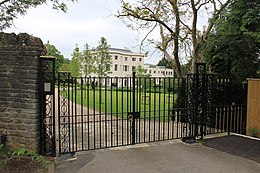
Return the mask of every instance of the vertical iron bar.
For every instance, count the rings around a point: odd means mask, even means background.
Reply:
[[[71,97],[70,88],[70,80],[72,81],[72,87],[73,85],[73,80],[72,78],[70,79],[70,75],[71,74],[67,73],[67,77],[68,89],[68,125],[69,141],[69,152],[71,152],[71,133],[70,135],[71,131],[71,124],[70,120],[71,116],[70,114],[71,114],[70,108],[71,110],[70,104],[70,100],[73,100],[69,97]],[[73,105],[71,102],[72,106],[73,108]]]
[[[123,81],[127,81],[127,91],[126,95],[127,93],[127,99],[126,97],[127,101],[127,105],[126,108],[128,113],[129,111],[129,104],[130,106],[129,101],[129,78],[126,78],[122,80],[122,82],[123,84]],[[129,144],[129,140],[130,142],[129,137],[129,124],[128,117],[126,121],[127,121],[127,144]]]
[[[146,92],[146,85],[147,79],[145,76],[144,81],[144,90],[143,88],[144,96],[144,111],[143,109],[144,113],[144,122],[143,120],[144,124],[144,129],[143,127],[144,131],[143,133],[144,135],[144,142],[146,142],[146,134],[145,136],[146,132],[146,97],[147,99]]]
[[[152,78],[149,78],[149,107],[148,105],[149,111],[149,143],[151,140],[151,103],[152,105],[151,100],[152,100],[151,95],[152,97],[151,92]]]
[[[56,75],[55,66],[55,59],[53,59],[52,74],[52,87],[53,91],[52,95],[53,93],[52,108],[52,135],[53,135],[52,138],[52,155],[55,156],[56,156],[56,115],[55,111],[56,109],[55,105],[56,101],[55,98],[56,100],[55,93],[55,84],[56,80],[55,73]]]
[[[83,77],[81,77],[81,116],[80,114],[81,118],[81,143],[82,147],[81,147],[83,151],[84,149],[84,136],[83,138],[84,130],[84,126],[83,128],[84,124],[83,120],[84,122],[83,117],[84,113],[83,112],[84,105],[83,98]]]
[[[159,114],[159,118],[158,131],[158,141],[162,140],[161,139],[161,78],[159,78],[159,88],[158,86],[159,90],[159,108],[158,106],[159,111],[158,116]]]
[[[104,119],[105,127],[105,146],[107,149],[107,102],[108,104],[107,97],[107,79],[109,82],[109,78],[105,78],[105,121]],[[112,85],[112,83],[109,84]]]
[[[122,145],[124,145],[124,91],[123,82],[123,78],[120,78],[121,84],[121,98],[122,96],[121,100],[121,104],[122,110],[121,109],[122,113],[122,125],[121,123],[122,127],[121,129],[122,135],[122,140],[121,138],[122,142]]]
[[[177,138],[179,138],[179,119],[181,120],[185,119],[186,121],[187,117],[187,115],[186,113],[185,116],[185,117],[182,117],[183,116],[184,116],[184,115],[182,115],[181,116],[180,118],[179,112],[180,104],[177,104],[177,109],[176,107],[177,113],[177,126],[176,130],[177,128],[176,134],[177,132]],[[177,83],[178,92],[177,97],[177,102],[181,102],[179,101],[180,99],[180,78],[178,78]],[[182,131],[184,130],[181,126],[181,131]],[[186,130],[187,132],[187,128],[188,128],[186,125]],[[185,123],[184,121],[183,123]],[[182,122],[181,123],[182,125]]]
[[[119,112],[118,114],[119,108],[118,110],[119,106],[118,103],[119,105],[119,98],[118,94],[119,90],[118,92],[118,87],[116,87],[116,146],[118,146],[118,138],[119,134],[118,136],[119,132],[119,127],[118,129],[119,125],[118,123],[119,119],[118,121]],[[116,77],[116,82],[118,86],[118,77]]]
[[[101,129],[102,123],[101,125],[102,120],[102,116],[101,113],[102,115],[102,110],[101,106],[102,102],[102,91],[100,90],[102,90],[101,86],[102,88],[101,84],[102,86],[102,81],[103,79],[99,77],[99,148],[102,148],[102,144],[101,146],[102,140],[101,141],[102,137],[102,134]]]
[[[77,112],[77,78],[75,78],[75,87],[74,85],[75,89],[75,99],[74,103],[75,109],[75,117],[74,115],[75,119],[75,140],[76,152],[78,150],[77,139],[78,141],[78,137],[77,130],[78,128],[77,115],[78,117]]]
[[[60,127],[61,129],[61,122],[60,124],[61,120],[60,118],[61,112],[61,106],[60,104],[61,100],[60,96],[61,98],[60,93],[61,95],[60,90],[60,86],[61,88],[60,83],[61,78],[60,77],[60,73],[58,73],[58,134],[59,148],[59,154],[61,154],[61,132]]]
[[[229,82],[228,83],[228,91],[230,92],[227,93],[229,97],[229,108],[228,123],[228,135],[230,135],[231,125],[232,122],[231,121],[232,112],[230,111],[233,111],[232,96],[232,94],[230,94],[232,89],[232,85],[231,81]]]
[[[169,100],[168,105],[168,132],[167,136],[168,134],[167,138],[170,139],[170,117],[171,119],[173,118],[169,116],[172,116],[174,115],[175,118],[174,111],[174,105],[173,103],[172,107],[171,109],[171,104]],[[168,86],[172,87],[173,88],[169,91],[168,92],[169,97],[175,89],[175,83],[174,78],[169,78],[168,82]],[[173,92],[172,101],[174,103],[174,94]],[[173,84],[173,86],[171,86],[171,80]],[[173,126],[172,128],[174,128]]]
[[[135,113],[135,83],[136,85],[135,81],[136,77],[136,72],[133,72],[133,87],[132,85],[133,89],[133,95],[132,99],[133,105],[132,104],[133,108],[132,112]],[[134,146],[135,142],[135,116],[133,116],[132,123],[132,143]]]
[[[139,92],[138,97],[140,97],[136,100],[139,101],[139,105],[138,103],[139,107],[137,109],[140,113],[140,118],[138,120],[139,128],[138,126],[139,137],[138,135],[139,141],[140,144],[141,140],[141,120],[140,122],[141,116],[141,95],[142,91],[141,90],[142,78],[140,77],[137,78],[137,84],[138,82],[137,87],[138,87],[137,90]]]
[[[155,89],[154,94],[154,104],[153,102],[154,106],[154,117],[153,115],[154,119],[154,130],[153,128],[154,140],[152,141],[156,141],[156,95],[157,89],[156,82],[156,78],[154,78],[154,91]]]
[[[142,81],[141,77],[138,77],[137,80],[137,91],[139,94],[138,93],[139,99],[137,99],[137,101],[138,105],[139,105],[137,109],[140,113],[141,114],[141,91],[142,93],[141,88],[141,83],[142,85],[141,79]],[[141,128],[141,123],[140,119],[138,119],[138,125],[139,123],[138,132],[139,137],[138,135],[139,143],[141,143],[141,133],[140,126]],[[141,119],[141,115],[140,116]]]
[[[206,64],[204,64],[203,67],[202,79],[201,90],[202,94],[202,98],[201,102],[202,100],[201,106],[202,104],[202,111],[200,119],[200,130],[201,138],[202,140],[204,135],[205,119],[207,107],[207,100],[206,96],[208,91],[207,92],[206,83]]]
[[[71,149],[73,149],[69,152],[74,151],[74,118],[73,120],[74,112],[74,97],[75,99],[74,92],[74,78],[72,78],[71,94],[71,99],[69,99],[69,101],[71,100],[71,126],[72,134],[71,145],[72,143]]]
[[[164,76],[163,80],[164,86],[164,90],[163,88],[164,92],[163,94],[164,98],[163,101],[164,99],[163,110],[163,140],[165,140],[165,123],[166,109],[166,80]]]
[[[93,105],[94,103],[93,107],[94,111],[93,109],[93,122],[92,120],[93,124],[93,136],[94,138],[93,141],[94,139],[93,144],[93,149],[97,148],[96,147],[96,125],[95,127],[96,123],[96,118],[95,120],[96,116],[95,118],[96,114],[96,89],[97,85],[96,87],[97,83],[96,79],[94,76],[94,80],[93,95]]]
[[[92,85],[92,81],[91,77],[88,77],[87,93],[87,123],[88,129],[87,133],[88,145],[88,151],[90,148],[90,109],[89,111],[90,103],[90,86]]]
[[[110,126],[111,124],[110,129],[110,136],[111,144],[110,145],[112,148],[113,144],[113,88],[111,84],[110,89],[110,97],[111,95],[110,100],[110,105],[111,103],[110,108],[111,108],[110,121]],[[112,83],[112,79],[111,77],[111,81]]]

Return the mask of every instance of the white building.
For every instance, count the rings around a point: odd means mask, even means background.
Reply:
[[[139,66],[143,68],[144,64],[144,62],[145,54],[137,53],[132,52],[131,50],[123,49],[109,48],[108,50],[112,60],[111,69],[110,67],[110,72],[109,76],[112,77],[123,77],[132,76],[133,70]]]
[[[172,77],[174,74],[174,70],[172,69],[167,68],[163,66],[147,65],[144,64],[144,62],[145,54],[139,53],[135,53],[130,50],[126,49],[123,49],[109,48],[109,53],[111,56],[112,62],[109,76],[112,77],[123,77],[132,76],[133,72],[133,70],[139,66],[143,69],[145,70],[145,74],[149,74],[152,77],[162,77],[160,78],[167,77]]]
[[[145,54],[139,53],[135,53],[130,50],[126,49],[109,48],[108,51],[112,61],[110,68],[110,70],[107,74],[108,77],[112,77],[113,78],[107,79],[106,78],[106,83],[103,78],[101,83],[105,83],[110,86],[112,82],[114,84],[112,85],[123,86],[121,87],[130,86],[131,84],[131,79],[125,77],[132,77],[134,69],[139,68],[137,67],[144,69],[145,73],[151,77],[157,77],[156,83],[158,83],[160,79],[158,78],[171,77],[174,75],[174,71],[171,69],[167,68],[163,66],[148,65],[144,65],[144,62]],[[96,76],[98,75],[94,74],[90,76],[93,76],[98,77]],[[113,77],[118,77],[117,79]]]
[[[144,65],[144,62],[145,54],[139,53],[135,53],[130,50],[124,49],[109,48],[108,50],[112,60],[112,62],[109,75],[111,77],[128,77],[132,76],[134,69],[138,68],[139,65],[142,69],[144,69],[145,73],[151,77],[156,77],[156,83],[159,83],[159,78],[170,77],[174,76],[174,70],[172,69],[167,68],[163,66],[148,65]],[[113,83],[117,83],[118,86],[125,86],[130,85],[130,83],[129,79],[117,79],[117,81],[112,81]]]
[[[172,69],[167,68],[164,66],[158,66],[146,64],[142,67],[145,69],[146,74],[149,74],[151,78],[152,77],[156,77],[160,78],[169,77],[173,77],[174,75],[174,70]]]

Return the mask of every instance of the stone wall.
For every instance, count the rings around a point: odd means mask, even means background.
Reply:
[[[46,53],[46,51],[42,42],[39,38],[34,37],[24,33],[17,35],[13,33],[4,33],[0,32],[0,135],[7,134],[7,145],[13,148],[17,148],[24,147],[35,150],[38,150],[39,144],[39,119],[40,115],[39,106],[39,66],[40,56]]]

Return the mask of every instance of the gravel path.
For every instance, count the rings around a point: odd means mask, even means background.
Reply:
[[[260,163],[260,139],[258,140],[253,139],[245,137],[234,135],[229,135],[231,136],[226,136],[208,139],[204,140],[202,144],[208,147],[210,147],[218,150],[224,152],[234,155],[243,157],[248,159],[253,160],[259,163]]]

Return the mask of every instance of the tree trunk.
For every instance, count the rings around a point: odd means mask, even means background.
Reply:
[[[173,53],[176,65],[177,72],[176,70],[176,72],[178,77],[183,77],[181,66],[178,54],[179,52],[179,42],[180,26],[180,21],[179,10],[177,4],[177,0],[175,0],[175,2],[173,6],[176,18],[175,26],[174,43],[174,48]]]
[[[191,0],[191,4],[193,13],[192,30],[192,43],[193,47],[192,56],[192,65],[191,72],[194,73],[196,69],[194,68],[196,68],[196,64],[198,60],[199,56],[197,50],[198,52],[197,47],[197,26],[196,28],[197,22],[197,10],[195,6],[194,0]]]

